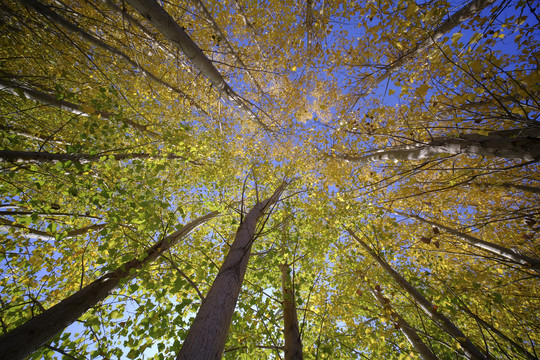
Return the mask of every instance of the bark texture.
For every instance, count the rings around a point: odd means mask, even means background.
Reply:
[[[424,312],[446,332],[459,342],[467,358],[477,360],[485,360],[489,359],[481,350],[476,347],[460,329],[455,326],[451,320],[444,315],[437,312],[436,307],[428,300],[413,286],[409,283],[383,259],[377,254],[351,230],[347,229],[348,232],[361,246],[394,280],[399,285],[405,290]]]
[[[289,264],[282,264],[280,268],[282,276],[282,290],[283,296],[282,307],[284,319],[284,331],[285,345],[284,349],[285,355],[285,360],[303,360],[303,348],[299,328],[295,298],[294,285],[291,278],[290,273],[291,270]]]
[[[124,52],[104,42],[53,11],[50,8],[36,0],[20,0],[24,5],[33,9],[53,22],[63,27],[69,31],[78,35],[84,40],[104,50],[121,59],[129,65],[141,72],[153,81],[165,87],[179,95],[193,105],[200,109],[200,107],[195,100],[178,88],[163,80],[148,70],[132,59]]]
[[[216,88],[224,97],[231,100],[240,108],[245,111],[265,130],[270,131],[268,127],[248,105],[244,99],[238,95],[224,79],[221,74],[211,61],[207,58],[199,47],[189,36],[179,24],[154,0],[127,0],[127,2],[145,18],[167,39],[179,50],[182,51],[193,64]]]
[[[398,211],[392,211],[399,215],[418,220],[424,223],[440,228],[464,241],[468,244],[475,247],[486,251],[499,257],[535,270],[536,272],[540,273],[540,259],[527,256],[499,245],[489,242],[483,240],[444,225],[421,217],[417,215],[409,214]]]
[[[227,37],[223,32],[210,13],[204,4],[203,0],[191,0],[192,3],[197,9],[202,16],[211,27],[221,40],[221,41],[227,50],[233,57],[238,67],[244,70],[253,84],[255,85],[259,93],[259,94],[263,94],[263,90],[249,69],[238,54],[229,41]]]
[[[125,263],[115,270],[104,275],[54,306],[4,335],[0,336],[0,360],[21,360],[28,356],[46,343],[85,313],[89,309],[104,299],[117,287],[120,282],[131,279],[135,275],[129,270],[137,270],[156,259],[162,253],[168,249],[200,225],[218,215],[218,212],[212,212],[190,222],[179,230],[159,241],[146,251],[145,256],[142,260],[134,259]]]
[[[275,191],[273,195],[264,201],[258,203],[247,213],[238,229],[233,243],[209,291],[201,305],[180,350],[177,355],[177,360],[212,360],[221,359],[224,350],[230,324],[246,271],[258,221],[265,213],[279,198],[285,187],[285,182]]]
[[[509,189],[513,189],[534,194],[540,194],[540,187],[518,184],[507,182],[500,184],[494,184],[486,182],[480,182],[474,184],[481,187],[494,187],[498,186]]]
[[[183,157],[178,155],[171,154],[163,156],[144,153],[135,153],[113,154],[106,153],[94,155],[78,153],[73,153],[69,154],[65,153],[52,153],[44,151],[37,152],[31,151],[22,151],[0,150],[0,160],[13,163],[42,163],[63,161],[62,162],[68,161],[77,162],[82,164],[95,162],[99,161],[102,156],[113,156],[115,160],[144,159],[158,158],[171,160],[178,159],[187,160]],[[198,163],[190,160],[189,162],[196,165],[201,165]]]
[[[0,231],[9,231],[9,228],[16,228],[24,230],[26,237],[35,239],[48,240],[55,240],[56,236],[48,232],[30,228],[19,224],[14,223],[7,219],[0,217],[0,226]],[[103,228],[108,224],[102,223],[100,224],[95,224],[91,225],[81,228],[68,231],[66,235],[61,238],[66,239],[87,233],[94,230],[99,230]]]
[[[433,157],[437,155],[452,155],[465,154],[490,157],[497,157],[509,159],[519,159],[525,161],[536,161],[540,160],[540,138],[532,137],[513,137],[487,136],[474,134],[470,134],[459,137],[442,137],[433,139],[430,143],[425,144],[398,146],[371,152],[367,154],[357,156],[338,154],[334,156],[349,161],[362,163],[385,160],[392,160],[396,161],[407,160],[421,160]]]
[[[373,289],[372,293],[379,302],[383,308],[389,311],[392,315],[393,319],[398,326],[400,331],[402,332],[409,342],[418,353],[423,360],[437,360],[437,358],[422,340],[413,327],[403,318],[396,312],[390,304],[389,299],[385,298],[379,290]]]
[[[430,32],[426,38],[408,50],[405,54],[386,66],[384,72],[372,81],[370,85],[363,94],[358,95],[357,99],[368,94],[376,88],[378,84],[387,79],[400,68],[408,64],[417,56],[425,51],[444,35],[465,21],[471,18],[496,1],[494,0],[472,0],[452,15],[447,18],[441,25],[434,30]]]
[[[42,104],[58,108],[64,111],[81,116],[88,117],[92,115],[99,116],[103,119],[108,120],[112,120],[112,115],[107,112],[101,111],[97,111],[92,114],[85,112],[81,106],[64,100],[59,100],[54,96],[44,92],[10,81],[0,79],[0,91],[8,92],[14,95],[23,96],[27,98],[38,102]],[[147,126],[138,123],[128,119],[123,119],[122,121],[134,128],[145,133],[154,139],[160,136],[157,133],[147,130]]]

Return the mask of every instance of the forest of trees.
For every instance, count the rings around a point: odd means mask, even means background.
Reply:
[[[0,5],[0,359],[396,359],[540,359],[540,11],[539,0],[412,1],[352,0],[289,1],[208,0],[3,0]]]

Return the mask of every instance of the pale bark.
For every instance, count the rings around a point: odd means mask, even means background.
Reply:
[[[307,39],[307,48],[308,56],[311,56],[312,46],[314,34],[313,25],[314,21],[313,12],[313,0],[306,0],[306,12],[305,23]]]
[[[12,82],[0,79],[0,91],[7,92],[18,96],[22,94],[27,98],[36,101],[45,105],[51,106],[80,116],[88,117],[92,115],[99,116],[105,120],[111,120],[112,115],[104,111],[97,111],[92,114],[85,112],[81,106],[64,100],[59,100],[54,96],[38,90]],[[147,134],[153,138],[159,137],[159,135],[147,129],[147,125],[142,125],[128,119],[122,119],[122,121],[134,128]]]
[[[494,333],[502,339],[508,342],[513,347],[530,360],[538,360],[538,357],[532,354],[528,351],[525,348],[515,341],[511,339],[499,330],[475,314],[466,307],[460,307],[465,311],[471,316],[480,324]]]
[[[387,149],[377,150],[367,154],[359,155],[333,154],[333,156],[339,158],[352,162],[364,163],[368,162],[388,160],[400,161],[403,160],[421,160],[433,157],[439,155],[454,155],[465,154],[490,157],[496,157],[510,159],[519,159],[525,161],[536,161],[540,160],[540,139],[532,137],[514,137],[488,136],[473,134],[470,134],[459,137],[445,137],[435,138],[429,143],[421,143],[417,145],[410,145],[391,147]]]
[[[285,345],[284,349],[285,355],[285,360],[303,360],[303,348],[299,329],[295,297],[294,285],[291,278],[290,273],[291,270],[289,264],[282,264],[280,268],[282,276],[282,289],[283,297],[282,306],[284,321],[284,333]]]
[[[179,95],[201,111],[202,109],[195,100],[178,88],[163,80],[132,59],[125,53],[118,49],[104,42],[58,14],[49,9],[46,5],[40,3],[36,0],[20,0],[23,4],[33,9],[40,14],[46,17],[51,21],[78,35],[84,40],[108,52],[117,57],[118,57],[131,66],[141,72],[151,80],[165,87]]]
[[[359,98],[368,94],[372,91],[382,82],[387,79],[400,68],[408,64],[417,56],[424,52],[433,45],[438,40],[447,33],[465,21],[473,17],[491,4],[495,2],[495,0],[472,0],[467,4],[448,18],[437,28],[428,34],[428,36],[410,49],[403,55],[391,63],[385,66],[385,71],[371,82],[371,83],[364,93],[357,96],[356,98]]]
[[[467,358],[477,360],[484,360],[489,359],[481,350],[474,345],[471,341],[451,320],[441,313],[437,312],[436,307],[428,300],[413,286],[408,282],[384,260],[378,255],[350,229],[347,229],[348,232],[375,261],[393,278],[395,282],[405,290],[422,310],[446,332],[459,342]]]
[[[141,153],[131,153],[115,154],[107,153],[92,155],[88,154],[76,153],[66,154],[68,153],[52,153],[44,151],[37,152],[35,151],[24,151],[0,150],[0,160],[12,163],[35,163],[60,162],[70,161],[85,164],[100,161],[100,158],[104,156],[106,157],[113,156],[115,160],[153,159],[164,159],[173,160],[177,159],[186,160],[185,157],[173,154],[165,155]],[[195,165],[200,165],[199,163],[192,161],[188,161]]]
[[[134,259],[125,263],[113,271],[106,274],[37,316],[0,337],[0,360],[21,360],[28,356],[45,344],[53,337],[62,331],[81,316],[93,306],[107,297],[121,282],[132,278],[136,275],[136,271],[157,258],[164,252],[200,225],[218,215],[218,212],[214,211],[196,219],[184,226],[179,230],[159,241],[146,251],[142,260]]]
[[[148,39],[152,41],[152,46],[157,48],[167,55],[172,59],[180,61],[185,68],[187,70],[191,72],[191,68],[187,64],[187,62],[182,61],[168,48],[162,45],[159,41],[155,33],[152,32],[145,26],[139,21],[122,8],[114,3],[112,0],[103,0],[106,5],[117,13],[130,24],[139,29]],[[86,0],[90,3],[91,3],[91,0]]]
[[[224,79],[218,70],[208,58],[204,54],[197,44],[193,41],[180,25],[154,0],[127,0],[128,3],[153,25],[156,29],[188,58],[194,65],[216,88],[224,97],[231,100],[240,108],[248,113],[252,119],[258,123],[265,131],[271,131],[268,127],[252,109],[248,106],[247,101],[237,94],[232,88]]]
[[[222,357],[230,325],[247,267],[258,221],[273,204],[277,202],[286,185],[284,182],[268,199],[258,203],[247,213],[238,229],[233,243],[208,293],[203,301],[191,326],[184,342],[177,356],[178,360],[196,359],[201,360],[214,360]]]
[[[535,271],[540,273],[540,259],[521,254],[497,244],[491,243],[452,228],[431,220],[426,219],[414,214],[409,214],[395,210],[390,210],[396,214],[421,221],[422,222],[440,228],[464,241],[470,245],[488,252],[499,257],[532,269]]]
[[[115,11],[127,20],[129,23],[138,28],[152,41],[154,46],[159,49],[166,54],[172,59],[181,63],[182,65],[182,69],[187,71],[194,76],[192,69],[188,63],[180,59],[168,48],[160,44],[155,34],[148,29],[136,19],[125,11],[125,10],[116,5],[112,0],[103,0],[111,9]],[[187,94],[183,93],[180,95],[185,98],[190,104],[192,106],[206,116],[213,120],[214,120],[213,116],[208,113],[198,102]],[[90,2],[93,0],[87,0]],[[167,82],[166,86],[169,85]]]
[[[422,340],[413,327],[403,318],[394,310],[390,303],[389,299],[385,298],[380,292],[375,289],[371,292],[377,300],[378,300],[382,307],[390,312],[393,319],[399,327],[399,329],[404,335],[423,360],[437,360],[437,358]]]
[[[0,226],[0,231],[8,232],[10,228],[15,228],[23,230],[24,234],[27,238],[43,240],[55,240],[56,236],[48,232],[30,228],[19,224],[16,224],[9,220],[4,218],[0,218],[0,224],[4,224]],[[100,224],[94,224],[81,228],[68,231],[62,238],[66,239],[78,236],[90,232],[90,231],[103,229],[107,225],[105,222]]]
[[[257,89],[260,94],[264,93],[258,82],[253,75],[250,70],[243,61],[240,57],[237,52],[229,41],[227,37],[223,32],[210,13],[207,9],[202,0],[191,0],[192,4],[195,6],[202,16],[217,34],[220,37],[221,41],[229,53],[232,55],[239,67],[243,69]]]
[[[496,184],[485,182],[481,182],[477,183],[472,183],[475,185],[481,187],[501,187],[509,189],[513,189],[534,194],[540,194],[540,187],[518,184],[507,182],[500,184],[494,183]]]
[[[246,26],[250,31],[252,35],[253,40],[259,51],[259,52],[263,53],[262,47],[258,39],[259,35],[260,37],[260,32],[255,28],[248,18],[245,11],[243,6],[240,4],[238,0],[234,0],[232,1],[239,15],[241,16],[243,21]]]
[[[67,142],[60,141],[54,136],[47,136],[41,135],[34,133],[33,135],[32,130],[37,131],[34,129],[24,129],[19,127],[12,124],[0,124],[0,130],[1,130],[15,134],[19,136],[39,142],[44,143],[49,143],[64,146],[64,147],[71,144]],[[0,84],[0,92],[2,90]]]

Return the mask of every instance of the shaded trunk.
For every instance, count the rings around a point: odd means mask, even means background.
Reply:
[[[122,18],[127,20],[130,24],[138,28],[152,41],[154,45],[170,57],[170,58],[180,62],[183,66],[182,69],[188,71],[195,76],[195,75],[188,63],[179,59],[170,49],[165,47],[166,46],[161,45],[155,34],[149,30],[136,19],[125,11],[125,9],[121,8],[115,4],[112,0],[104,0],[107,6],[108,6],[122,16]],[[214,118],[194,99],[187,94],[181,92],[181,96],[185,98],[189,103],[193,107],[204,115],[212,119]],[[171,90],[178,92],[175,90],[182,91],[178,89],[174,90],[171,87]],[[165,83],[165,86],[172,86],[167,83]],[[90,3],[92,3],[92,0],[86,0]]]
[[[357,99],[368,94],[372,91],[383,81],[387,79],[400,68],[408,64],[417,56],[424,52],[443,36],[450,31],[465,21],[471,18],[480,12],[485,8],[495,2],[495,0],[472,0],[452,15],[447,18],[442,24],[433,31],[423,40],[407,51],[408,52],[391,63],[385,66],[385,71],[375,79],[373,81],[363,94],[358,95]]]
[[[252,37],[252,39],[260,52],[263,53],[262,47],[259,40],[258,41],[258,37],[260,37],[260,32],[253,25],[250,21],[245,11],[243,6],[239,3],[239,0],[233,0],[232,2],[235,7],[236,10],[241,17],[246,27],[250,30]]]
[[[466,357],[470,359],[481,360],[490,359],[481,350],[476,347],[460,329],[455,326],[452,321],[442,314],[438,313],[435,306],[428,300],[413,286],[409,283],[383,259],[378,255],[351,230],[347,229],[348,232],[361,246],[394,280],[399,285],[407,292],[423,311],[445,331],[458,341],[464,352]]]
[[[60,15],[51,10],[48,6],[42,4],[35,0],[20,0],[23,4],[33,9],[40,14],[46,17],[51,21],[65,28],[71,32],[79,35],[84,40],[110,53],[115,56],[120,58],[125,62],[142,73],[153,81],[165,87],[179,95],[193,105],[199,109],[201,109],[199,105],[188,95],[178,88],[163,80],[148,70],[132,59],[125,53],[108,44],[74,24]]]
[[[0,160],[13,163],[35,163],[60,162],[70,161],[80,163],[82,164],[100,161],[100,157],[106,157],[113,156],[115,160],[153,159],[167,159],[171,160],[178,159],[186,160],[186,158],[178,155],[171,154],[162,156],[142,153],[109,154],[109,153],[93,155],[88,154],[74,153],[69,154],[65,153],[52,153],[44,151],[37,152],[29,151],[22,151],[0,150]],[[199,163],[192,161],[188,161],[195,165],[200,165]]]
[[[13,133],[19,136],[24,137],[28,139],[43,143],[50,143],[62,146],[66,146],[71,145],[71,143],[63,141],[58,140],[55,136],[47,136],[36,133],[36,129],[26,129],[16,126],[12,124],[0,124],[0,130]],[[0,84],[0,91],[2,91],[2,87]]]
[[[265,130],[270,131],[268,127],[250,107],[244,99],[236,93],[224,79],[218,70],[197,45],[188,35],[184,30],[155,0],[127,0],[127,2],[145,18],[167,39],[179,50],[184,53],[193,64],[216,88],[224,97],[231,100],[240,108],[245,111]]]
[[[258,203],[247,213],[238,229],[233,243],[209,291],[201,305],[177,356],[178,360],[196,359],[201,360],[214,360],[222,357],[229,329],[236,304],[241,288],[247,267],[258,221],[273,204],[277,202],[286,184],[284,183],[275,191],[273,195],[264,201]]]
[[[426,144],[398,146],[379,150],[366,154],[357,156],[353,155],[335,154],[335,157],[349,161],[362,163],[385,160],[420,160],[430,158],[439,155],[450,155],[467,154],[490,157],[497,157],[509,159],[519,159],[525,161],[536,161],[540,160],[540,139],[532,137],[511,137],[507,138],[498,136],[488,136],[473,134],[470,134],[459,137],[446,137],[434,138],[431,142]]]
[[[290,273],[291,270],[289,264],[282,264],[280,268],[282,276],[282,290],[283,296],[282,307],[284,319],[284,331],[285,345],[284,349],[285,353],[285,360],[303,360],[303,348],[299,329],[295,297],[294,285],[291,278]]]
[[[440,228],[464,241],[468,244],[475,247],[486,251],[499,257],[532,269],[535,271],[540,273],[540,259],[535,258],[520,254],[512,250],[496,244],[488,242],[444,225],[421,217],[417,215],[409,214],[398,211],[391,211],[399,215],[418,220],[424,223]]]
[[[81,116],[88,117],[92,115],[99,116],[103,119],[111,121],[112,115],[107,112],[101,111],[97,111],[92,114],[85,112],[81,106],[64,100],[59,100],[54,96],[41,91],[6,80],[0,79],[0,91],[8,92],[14,95],[21,96],[21,95],[27,98],[38,102],[42,104],[50,106]],[[135,122],[128,119],[122,119],[123,122],[134,128],[147,134],[153,138],[159,138],[158,134],[151,131],[147,130],[147,126]]]
[[[307,42],[307,49],[308,57],[311,57],[313,38],[313,32],[314,34],[313,27],[314,20],[313,13],[313,0],[306,0],[306,6],[305,23]]]
[[[422,340],[416,332],[414,328],[394,310],[390,303],[389,299],[385,298],[381,293],[375,289],[371,292],[379,302],[384,309],[390,312],[393,319],[399,328],[399,329],[404,335],[423,360],[437,360],[437,358]]]
[[[18,224],[14,223],[9,220],[4,218],[0,218],[0,224],[4,224],[0,227],[0,231],[7,231],[11,228],[15,228],[22,229],[26,232],[25,237],[30,238],[44,240],[56,240],[56,236],[48,232],[34,229]],[[93,230],[99,230],[104,228],[108,224],[104,223],[99,224],[95,224],[91,225],[81,228],[72,230],[67,232],[62,238],[66,239],[80,235],[85,234]]]
[[[484,182],[478,182],[480,183],[475,183],[473,184],[482,187],[495,187],[497,186],[509,189],[513,189],[535,194],[540,194],[540,187],[519,184],[515,184],[507,182],[500,184],[495,184]]]
[[[240,68],[244,69],[251,81],[256,87],[260,95],[264,92],[259,84],[249,69],[234,49],[232,45],[229,41],[227,37],[222,31],[210,13],[207,9],[202,0],[191,0],[192,3],[202,15],[202,16],[206,21],[212,28],[220,38],[225,47],[231,54]]]
[[[526,357],[531,360],[538,360],[538,357],[532,354],[528,351],[522,346],[515,341],[511,339],[504,334],[492,325],[487,322],[472,312],[466,307],[460,305],[460,308],[467,312],[471,316],[480,324],[494,333],[502,339],[506,341],[511,344],[514,348],[520,352]]]
[[[134,277],[137,270],[156,259],[162,253],[203,223],[218,215],[215,211],[194,220],[172,234],[159,241],[146,251],[142,260],[134,259],[125,263],[116,269],[104,275],[54,306],[4,335],[0,336],[0,360],[21,360],[28,356],[42,346],[76,320],[92,307],[104,299],[119,285],[120,281],[125,281]]]

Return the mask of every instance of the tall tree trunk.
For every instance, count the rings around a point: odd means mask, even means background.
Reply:
[[[394,310],[390,303],[390,300],[383,296],[381,292],[375,289],[371,292],[385,310],[389,311],[393,319],[397,324],[400,330],[404,335],[423,360],[437,360],[437,358],[422,340],[413,327]]]
[[[487,182],[479,182],[473,184],[476,185],[480,187],[503,187],[503,188],[519,190],[525,192],[536,194],[540,194],[540,187],[526,185],[518,184],[507,182],[500,184],[495,183],[495,184]]]
[[[56,239],[55,235],[48,232],[30,228],[13,222],[7,219],[0,217],[0,231],[8,231],[9,228],[15,228],[22,229],[26,232],[25,236],[29,238],[45,240],[54,240]],[[87,233],[93,230],[99,230],[103,228],[108,224],[102,223],[100,224],[94,224],[81,228],[72,230],[67,232],[62,238],[66,239]]]
[[[306,0],[305,21],[306,34],[307,42],[306,40],[307,47],[308,61],[310,57],[311,59],[311,54],[313,47],[313,40],[314,34],[313,25],[314,21],[313,10],[313,0]]]
[[[502,339],[508,342],[513,347],[520,352],[526,357],[530,360],[538,360],[538,357],[532,354],[528,351],[525,348],[515,341],[511,339],[499,330],[475,314],[468,308],[464,306],[460,306],[461,310],[462,309],[475,319],[478,323],[496,334]]]
[[[303,348],[299,329],[295,297],[294,285],[290,275],[291,267],[287,264],[281,264],[280,268],[282,276],[282,290],[283,296],[282,307],[284,319],[284,331],[285,345],[284,349],[285,353],[285,360],[303,360]]]
[[[409,283],[383,259],[378,255],[350,229],[347,229],[348,233],[358,242],[365,251],[369,253],[374,260],[408,293],[423,311],[445,331],[459,342],[467,358],[477,360],[485,360],[490,359],[481,350],[476,347],[460,329],[455,326],[452,321],[442,314],[438,313],[435,306],[428,300],[413,286]]]
[[[357,95],[357,99],[368,94],[372,91],[383,81],[387,79],[400,68],[408,64],[417,56],[424,52],[443,36],[451,30],[465,21],[471,18],[480,12],[485,8],[495,2],[495,0],[472,0],[452,15],[447,18],[442,24],[426,36],[426,38],[410,49],[402,56],[393,62],[385,66],[384,72],[372,81],[372,82],[363,94]]]
[[[391,210],[396,214],[413,219],[415,219],[427,224],[440,228],[464,241],[468,244],[475,247],[486,251],[497,256],[532,269],[535,271],[540,273],[540,259],[520,254],[512,250],[496,244],[489,242],[483,240],[436,222],[434,221],[423,218],[417,215],[409,214],[399,211]]]
[[[237,231],[234,241],[207,295],[203,301],[191,326],[184,342],[177,356],[178,360],[196,359],[201,360],[214,360],[222,357],[232,317],[241,288],[247,267],[258,221],[273,204],[277,202],[286,185],[285,182],[277,188],[272,196],[265,200],[256,204],[245,216]]]
[[[145,252],[145,256],[142,260],[134,259],[123,264],[115,270],[104,275],[54,306],[4,335],[0,336],[0,360],[21,360],[32,353],[45,344],[53,337],[59,333],[85,313],[89,309],[107,297],[118,285],[121,281],[131,279],[136,275],[132,270],[137,270],[156,259],[164,252],[200,225],[218,215],[218,212],[214,211],[192,221],[177,231],[159,241]]]
[[[224,79],[217,68],[213,64],[204,54],[195,42],[191,39],[180,25],[154,0],[127,0],[127,2],[145,18],[167,39],[179,50],[184,53],[187,57],[194,65],[216,88],[224,97],[231,100],[240,108],[245,111],[265,130],[270,131],[268,127],[252,109],[248,106],[247,101],[237,94],[232,88]]]
[[[536,161],[540,160],[540,138],[528,137],[513,137],[487,136],[475,134],[467,134],[460,137],[442,137],[433,139],[430,143],[425,144],[398,146],[374,151],[368,154],[360,155],[333,154],[336,157],[349,161],[362,163],[385,160],[421,160],[443,154],[449,155],[468,154],[481,156],[507,158],[508,159],[519,159],[525,161]]]
[[[84,40],[104,50],[121,59],[129,65],[141,72],[153,81],[165,87],[179,95],[186,100],[192,105],[206,114],[206,113],[195,100],[178,88],[163,80],[148,70],[132,59],[125,53],[106,43],[66,19],[53,11],[50,8],[36,0],[20,0],[23,4],[33,9],[40,14],[46,17],[54,23],[62,26],[71,32],[79,35]]]
[[[82,106],[63,100],[59,100],[54,96],[44,92],[10,81],[0,79],[0,91],[8,92],[14,95],[20,96],[22,95],[27,98],[38,102],[42,104],[50,106],[81,116],[88,117],[92,115],[100,116],[102,119],[111,120],[111,114],[103,111],[97,111],[93,114],[89,114],[83,110]],[[134,128],[149,135],[151,138],[159,138],[158,134],[148,130],[146,125],[140,124],[128,119],[122,119],[122,121]]]
[[[63,162],[68,161],[77,162],[83,164],[99,161],[102,156],[108,157],[113,156],[115,160],[151,159],[167,159],[171,160],[178,159],[186,160],[186,158],[182,156],[172,154],[166,155],[155,155],[144,153],[132,153],[114,154],[106,153],[94,155],[79,153],[73,153],[69,154],[65,153],[52,153],[44,151],[34,152],[36,151],[22,151],[0,150],[0,160],[13,163],[42,163],[62,161]],[[188,161],[195,165],[202,165],[194,161]]]
[[[196,7],[199,12],[206,21],[209,24],[219,37],[227,50],[231,54],[235,60],[238,66],[244,70],[253,84],[254,84],[260,94],[264,93],[262,89],[250,70],[243,61],[238,54],[231,44],[228,39],[205,6],[203,0],[191,0],[192,4]]]

